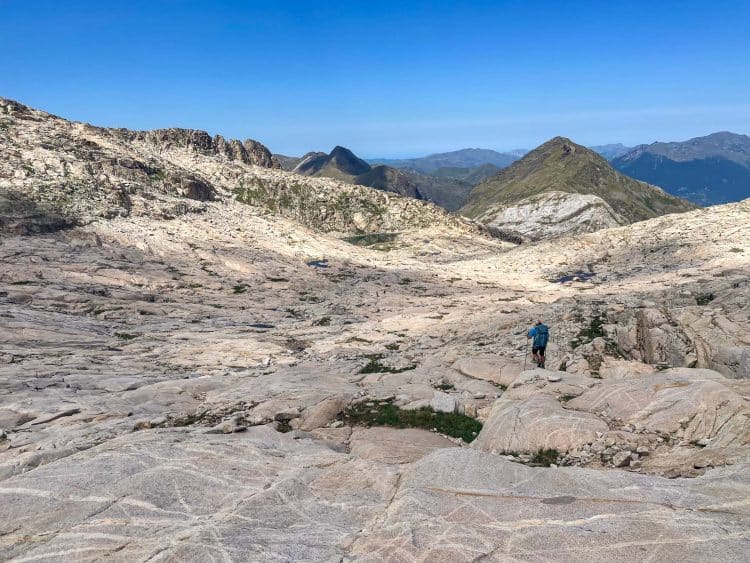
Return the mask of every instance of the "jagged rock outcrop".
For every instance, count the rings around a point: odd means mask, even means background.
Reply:
[[[174,148],[194,150],[200,154],[222,156],[229,160],[269,168],[281,168],[280,164],[266,147],[257,141],[250,139],[242,141],[235,139],[227,140],[220,135],[210,136],[206,131],[187,129],[169,128],[150,131],[124,132],[125,137],[131,141],[138,140],[145,140],[154,144],[159,150],[168,151]]]

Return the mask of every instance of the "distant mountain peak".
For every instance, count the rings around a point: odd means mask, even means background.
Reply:
[[[443,153],[434,153],[423,157],[400,159],[370,159],[370,164],[384,164],[396,168],[407,170],[413,170],[422,174],[430,174],[442,168],[473,168],[487,164],[491,164],[499,168],[503,168],[509,165],[520,157],[519,150],[512,153],[501,153],[490,149],[474,148],[467,148]]]
[[[741,200],[750,197],[750,137],[728,131],[720,131],[701,137],[697,137],[681,142],[658,142],[640,145],[612,160],[612,165],[623,173],[661,186],[670,192],[704,205],[710,205]]]
[[[328,161],[333,164],[344,173],[354,175],[362,174],[370,170],[370,165],[365,161],[359,158],[350,150],[344,147],[337,146],[328,154]]]
[[[510,217],[529,216],[531,221],[541,225],[534,236],[547,236],[543,233],[585,232],[590,228],[599,228],[643,220],[667,213],[686,211],[693,208],[690,203],[667,194],[660,189],[627,177],[614,170],[601,155],[565,137],[557,136],[544,143],[507,168],[478,185],[470,194],[468,202],[461,210],[463,214],[497,228],[513,228],[507,222]],[[593,204],[605,211],[593,216],[585,210]],[[557,213],[554,220],[548,211],[553,208],[559,211],[561,205],[568,210],[564,214]],[[545,222],[550,220],[556,222],[544,227]],[[514,208],[518,211],[509,214],[508,210]],[[561,196],[560,194],[576,195],[576,197]]]

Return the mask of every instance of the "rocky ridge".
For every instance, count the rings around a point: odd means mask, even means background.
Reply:
[[[205,211],[205,201],[237,199],[300,221],[314,228],[355,233],[400,230],[438,224],[478,232],[481,228],[425,203],[335,181],[312,179],[282,171],[269,151],[257,141],[226,140],[202,131],[183,129],[136,131],[103,128],[68,121],[10,100],[0,99],[0,146],[3,156],[0,166],[0,229],[20,233],[45,231],[69,225],[84,224],[99,217],[108,218],[138,215],[166,218]]]

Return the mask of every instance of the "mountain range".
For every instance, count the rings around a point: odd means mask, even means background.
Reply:
[[[673,196],[654,186],[627,177],[614,170],[601,155],[564,137],[555,137],[497,174],[480,183],[470,194],[467,202],[458,212],[492,227],[533,239],[566,234],[584,232],[641,221],[661,215],[694,209],[695,205]]]
[[[473,183],[467,178],[477,178],[472,170],[457,170],[454,175],[446,174],[442,176],[427,175],[411,170],[402,170],[381,164],[373,166],[344,147],[337,146],[330,153],[318,152],[309,153],[296,163],[293,172],[306,176],[333,178],[342,181],[374,188],[432,202],[450,211],[455,211],[463,204],[468,194],[478,180]],[[287,159],[286,166],[290,163]]]
[[[412,170],[424,174],[430,174],[442,168],[474,168],[486,164],[491,164],[499,168],[504,168],[522,156],[526,151],[516,151],[512,153],[501,153],[490,149],[468,148],[449,152],[432,154],[424,157],[405,159],[369,159],[370,164],[384,164],[395,168]]]
[[[750,137],[725,131],[694,138],[683,142],[658,142],[630,147],[620,143],[593,146],[588,147],[609,161],[615,169],[627,176],[661,187],[667,192],[702,206],[738,201],[750,197]],[[529,152],[525,150],[498,152],[493,150],[471,148],[407,159],[359,159],[374,169],[385,165],[392,170],[381,170],[373,175],[379,178],[376,186],[372,179],[358,178],[358,182],[389,191],[404,193],[418,189],[422,195],[453,212],[463,205],[471,187],[494,175]],[[322,153],[309,153],[303,157],[292,157],[278,154],[273,157],[286,170],[293,170],[303,160]],[[340,177],[340,173],[330,168],[331,177]],[[406,175],[398,174],[394,169],[402,170]],[[326,171],[315,175],[329,175]]]
[[[608,144],[588,147],[592,150],[596,152],[608,160],[611,160],[628,152],[633,149],[620,143],[616,143],[614,144]]]
[[[199,130],[176,128],[141,131],[98,127],[83,123],[69,121],[11,100],[0,98],[0,234],[27,234],[53,232],[106,219],[121,217],[148,217],[154,219],[167,219],[203,213],[211,202],[233,200],[303,224],[312,229],[352,234],[399,231],[422,225],[457,225],[473,231],[483,228],[428,203],[396,195],[388,196],[381,191],[324,178],[307,178],[281,170],[278,161],[265,146],[254,140],[233,140]],[[369,166],[341,149],[332,160],[347,170],[356,171]]]
[[[619,171],[632,177],[658,185],[669,192],[703,205],[711,205],[737,201],[750,197],[750,137],[729,132],[720,132],[701,137],[694,138],[684,142],[658,142],[647,145],[640,145],[612,160],[612,165]]]

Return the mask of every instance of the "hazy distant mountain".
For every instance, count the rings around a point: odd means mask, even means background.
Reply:
[[[684,142],[659,142],[648,145],[640,145],[611,162],[614,167],[625,174],[660,186],[671,193],[703,205],[719,204],[750,198],[750,137],[729,132],[718,132],[707,136],[694,138]]]
[[[529,153],[520,160],[480,184],[471,192],[467,203],[459,212],[483,223],[530,238],[542,238],[557,235],[592,231],[601,228],[626,224],[669,213],[686,211],[695,208],[691,203],[670,195],[658,188],[627,177],[614,170],[602,156],[563,137],[556,137]]]
[[[273,155],[280,164],[283,170],[292,171],[297,165],[304,157],[297,157],[289,156],[278,154]]]
[[[464,202],[474,185],[454,177],[439,177],[420,174],[411,170],[403,170],[383,165],[372,166],[348,149],[338,146],[328,154],[321,152],[309,153],[300,159],[293,171],[301,175],[333,178],[349,183],[367,186],[423,200],[431,201],[451,211],[457,210]]]
[[[620,156],[633,149],[632,147],[628,147],[620,143],[608,144],[588,147],[592,150],[601,155],[608,160],[611,160]]]
[[[492,164],[487,163],[472,168],[454,167],[440,167],[429,175],[440,178],[450,178],[462,181],[474,186],[486,179],[498,173],[502,168]]]
[[[472,168],[486,164],[492,164],[500,168],[504,168],[521,157],[510,153],[501,153],[493,150],[485,149],[469,148],[450,152],[433,154],[424,157],[408,159],[369,159],[370,164],[384,164],[396,168],[413,170],[423,174],[429,174],[440,168],[448,167],[463,168]]]

